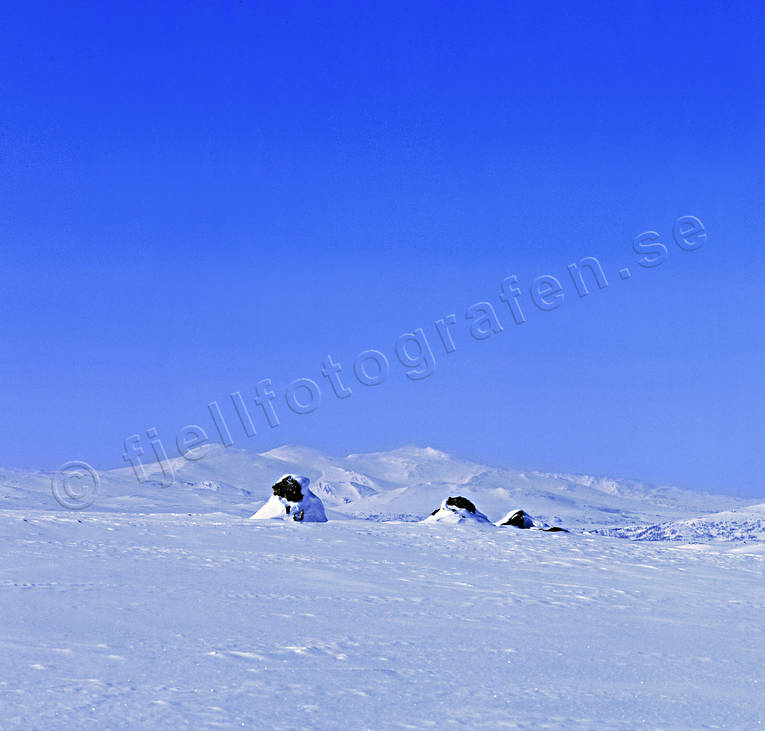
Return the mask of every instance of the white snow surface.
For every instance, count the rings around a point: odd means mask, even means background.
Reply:
[[[140,486],[129,468],[104,473],[95,503],[81,512],[63,510],[51,497],[49,472],[0,469],[0,713],[0,729],[148,728],[411,729],[446,728],[684,729],[715,728],[755,729],[765,725],[765,504],[626,481],[570,475],[522,472],[482,466],[425,447],[335,459],[307,449],[286,447],[260,455],[219,447],[197,462],[173,460],[175,483],[163,488],[156,471]],[[248,519],[284,472],[308,476],[327,506],[328,523]],[[517,505],[538,519],[573,530],[569,534],[503,529],[471,523],[418,522],[449,495],[464,495],[493,521]]]
[[[765,541],[765,503],[740,509],[720,512],[680,521],[670,521],[655,525],[641,525],[604,529],[594,532],[639,540],[698,542]]]

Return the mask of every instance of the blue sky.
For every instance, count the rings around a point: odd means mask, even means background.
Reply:
[[[101,469],[122,465],[122,440],[155,427],[171,455],[179,429],[196,423],[217,439],[207,404],[218,401],[236,446],[262,451],[284,443],[306,444],[337,454],[419,444],[518,468],[599,473],[746,495],[765,495],[763,343],[763,157],[765,96],[763,10],[754,3],[645,3],[599,8],[552,3],[268,4],[245,2],[165,3],[151,9],[116,3],[6,3],[0,19],[0,272],[0,407],[0,464],[49,468],[81,458]],[[396,338],[422,327],[436,362],[429,377],[411,381],[395,354]],[[578,298],[566,266],[588,255],[599,258],[609,286]],[[390,360],[390,376],[378,386],[364,386],[353,375],[354,358],[372,347]],[[504,330],[482,341],[470,337],[466,309],[480,300],[493,303]],[[311,414],[295,414],[287,407],[285,389],[296,378],[313,379],[323,400]],[[701,249],[685,252],[672,241],[673,223],[683,214],[699,217],[708,235]],[[542,273],[558,277],[566,297],[554,312],[535,308],[529,288]],[[660,267],[640,268],[631,241],[654,229],[669,253]],[[252,399],[257,381],[272,379],[281,425],[272,429]],[[517,275],[527,322],[518,327],[499,295],[503,279]],[[339,400],[320,371],[328,354],[341,364],[352,395]],[[445,354],[432,323],[455,313],[454,352]],[[258,434],[246,437],[228,396],[240,391]]]

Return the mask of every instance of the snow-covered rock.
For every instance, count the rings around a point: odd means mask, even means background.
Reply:
[[[501,526],[510,526],[522,529],[542,530],[548,532],[569,532],[557,526],[552,526],[540,521],[534,521],[524,510],[513,510],[509,512],[499,521],[494,525]]]
[[[250,518],[255,520],[268,519],[274,519],[291,520],[299,522],[327,522],[325,511],[321,500],[309,489],[310,479],[304,476],[289,474],[282,476],[272,488],[274,495]]]
[[[523,529],[529,529],[533,527],[534,523],[530,516],[522,510],[510,510],[501,520],[496,523],[497,526],[511,526]]]
[[[491,524],[491,522],[484,514],[477,510],[474,504],[469,500],[461,496],[449,497],[442,502],[440,507],[431,513],[423,522],[432,523],[437,522],[441,523],[456,524],[466,523]]]

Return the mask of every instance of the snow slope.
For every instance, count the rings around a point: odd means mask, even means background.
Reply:
[[[221,514],[189,515],[0,510],[0,728],[20,728],[387,728],[758,728],[765,722],[765,623],[765,558],[761,544],[728,548],[625,541],[608,537],[444,525],[344,520],[321,524],[257,521]]]

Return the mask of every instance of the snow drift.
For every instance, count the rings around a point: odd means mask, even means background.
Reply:
[[[287,474],[282,476],[272,488],[274,494],[267,501],[251,518],[256,520],[267,519],[274,519],[291,520],[299,522],[328,522],[322,501],[309,489],[310,479],[304,476]]]

